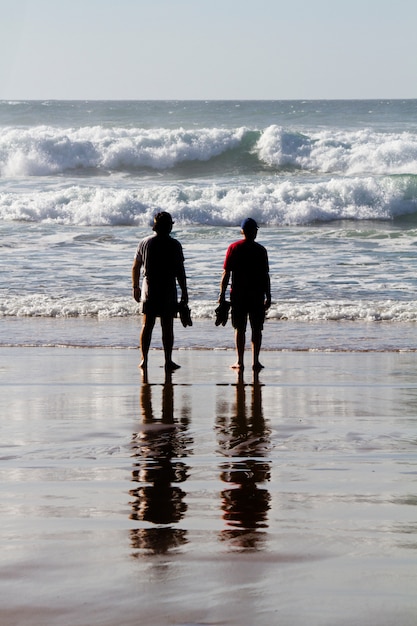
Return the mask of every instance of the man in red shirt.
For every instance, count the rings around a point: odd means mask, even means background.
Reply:
[[[253,371],[258,372],[263,367],[259,360],[259,356],[262,340],[262,334],[266,311],[271,306],[271,294],[268,257],[266,249],[255,241],[259,227],[253,218],[246,218],[241,225],[242,239],[231,244],[228,248],[226,254],[220,288],[219,300],[220,304],[225,301],[226,291],[231,276],[231,286],[230,295],[232,324],[235,330],[237,361],[232,367],[243,371],[247,320],[249,320],[252,332]]]

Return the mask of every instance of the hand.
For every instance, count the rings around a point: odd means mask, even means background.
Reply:
[[[140,287],[136,286],[137,287],[133,287],[133,296],[135,300],[135,301],[139,303],[141,299],[141,291]]]
[[[264,307],[266,312],[270,307],[271,305],[271,296],[269,296],[265,298]]]

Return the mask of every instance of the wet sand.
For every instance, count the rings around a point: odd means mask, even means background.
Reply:
[[[126,349],[50,348],[4,348],[0,349],[2,438],[0,454],[1,506],[0,626],[115,626],[152,625],[335,626],[415,626],[417,618],[417,474],[416,451],[417,399],[417,361],[415,353],[363,353],[266,352],[261,355],[265,368],[256,380],[248,368],[241,378],[228,366],[235,360],[233,350],[185,350],[174,353],[182,368],[166,379],[160,350],[151,351],[147,378],[138,371],[139,351]]]

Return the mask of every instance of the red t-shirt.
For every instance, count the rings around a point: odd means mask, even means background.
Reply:
[[[248,301],[254,302],[256,301],[263,302],[266,294],[268,281],[269,267],[267,251],[263,246],[255,241],[251,241],[243,239],[233,243],[228,247],[224,263],[224,269],[231,272],[231,302]]]

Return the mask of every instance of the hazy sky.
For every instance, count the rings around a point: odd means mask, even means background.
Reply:
[[[417,61],[416,46],[417,0],[0,0],[0,99],[275,99],[358,98],[417,98]]]

